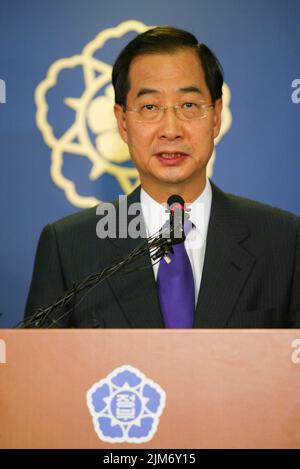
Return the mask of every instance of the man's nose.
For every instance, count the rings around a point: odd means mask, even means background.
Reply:
[[[159,133],[159,138],[165,138],[168,140],[173,140],[177,139],[182,138],[183,134],[183,123],[178,117],[175,108],[169,107],[164,110],[164,113],[160,122]]]

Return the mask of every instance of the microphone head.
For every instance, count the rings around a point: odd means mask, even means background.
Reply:
[[[167,203],[169,208],[170,218],[170,229],[171,227],[170,237],[172,241],[172,244],[177,244],[181,243],[185,241],[184,227],[185,213],[185,203],[182,197],[174,194],[168,198]]]
[[[183,198],[179,195],[173,194],[168,198],[167,203],[169,207],[178,208],[182,208],[180,209],[184,210],[185,203]],[[172,206],[175,204],[175,207]]]

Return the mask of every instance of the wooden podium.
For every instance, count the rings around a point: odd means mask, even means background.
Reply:
[[[187,449],[204,448],[300,448],[300,330],[130,330],[72,329],[66,330],[0,330],[0,448],[104,448],[108,449],[165,448]],[[160,386],[166,393],[165,407],[160,417],[158,428],[152,439],[146,443],[109,443],[101,440],[95,432],[86,400],[86,394],[93,384],[103,379],[115,369],[124,365],[135,367]]]

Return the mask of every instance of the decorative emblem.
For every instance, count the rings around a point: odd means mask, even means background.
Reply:
[[[165,405],[166,395],[163,389],[159,385],[148,378],[137,369],[129,365],[124,365],[116,369],[105,378],[92,386],[87,393],[87,404],[93,419],[94,428],[99,438],[104,441],[112,443],[126,442],[131,443],[142,443],[151,440],[158,428],[159,420]]]

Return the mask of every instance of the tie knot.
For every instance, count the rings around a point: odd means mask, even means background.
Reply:
[[[170,231],[171,233],[170,224],[170,220],[167,220],[162,227],[161,231],[164,238],[166,238],[170,237]],[[187,236],[193,227],[193,224],[189,219],[184,222],[183,229],[185,237]],[[180,237],[180,232],[182,231],[180,225],[179,227],[177,226],[174,231],[175,238],[182,238],[182,234]]]

